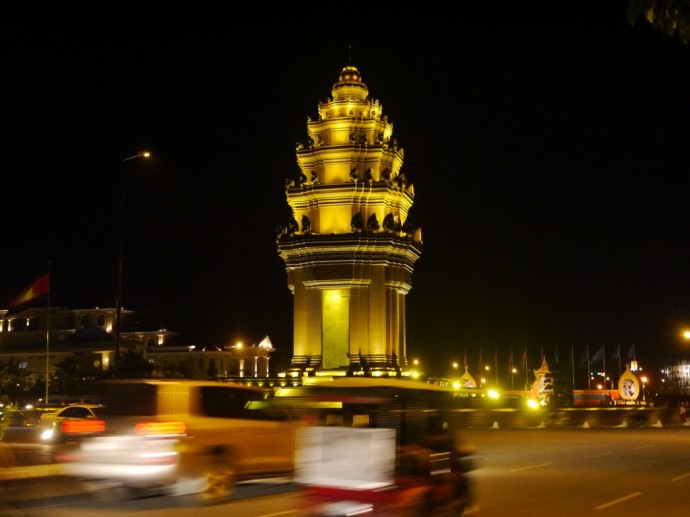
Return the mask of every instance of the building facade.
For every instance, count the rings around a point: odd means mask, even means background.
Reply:
[[[296,178],[287,178],[286,197],[293,217],[277,235],[278,252],[286,265],[288,286],[294,297],[294,337],[292,367],[308,374],[323,372],[382,375],[400,375],[407,371],[405,298],[412,286],[412,276],[415,263],[421,256],[421,230],[413,224],[410,215],[415,191],[402,170],[404,152],[393,137],[393,125],[388,121],[378,100],[372,100],[356,66],[345,66],[332,89],[332,98],[318,105],[318,118],[307,122],[308,143],[298,145],[296,153],[299,170]]]
[[[116,308],[103,308],[71,309],[63,307],[36,307],[8,316],[6,310],[0,310],[0,367],[13,363],[36,379],[53,378],[57,368],[66,358],[78,358],[96,369],[105,372],[112,366],[115,349],[114,323],[116,316]],[[178,334],[165,329],[143,330],[136,312],[122,309],[121,353],[134,350],[150,363],[151,375],[159,377],[179,377],[184,371],[184,376],[196,378],[269,378],[270,353],[275,351],[267,335],[260,343],[249,346],[240,344],[209,346],[176,343]]]

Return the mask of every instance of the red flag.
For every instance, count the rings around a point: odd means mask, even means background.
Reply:
[[[527,360],[527,349],[525,348],[523,353],[521,363],[522,361],[522,367],[523,369],[526,368]]]
[[[28,286],[17,296],[9,299],[8,306],[8,314],[20,312],[23,310],[35,305],[47,297],[50,291],[50,274],[46,273]]]

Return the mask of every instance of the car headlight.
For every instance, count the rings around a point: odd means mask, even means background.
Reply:
[[[534,399],[529,399],[527,402],[527,406],[531,409],[537,409],[539,406],[539,402]]]

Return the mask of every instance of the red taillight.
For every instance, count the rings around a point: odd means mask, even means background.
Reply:
[[[89,419],[85,420],[66,420],[61,423],[61,431],[66,434],[85,433],[97,433],[105,431],[105,423],[103,420],[95,419]]]
[[[184,422],[176,421],[162,421],[160,422],[141,422],[136,424],[135,429],[135,433],[143,435],[181,435],[186,433],[186,426]]]

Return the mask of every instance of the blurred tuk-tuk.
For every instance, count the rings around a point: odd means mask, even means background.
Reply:
[[[453,407],[453,390],[412,380],[343,377],[345,378],[307,380],[302,386],[281,389],[275,398],[289,405],[304,425],[298,431],[295,452],[295,480],[303,489],[305,514],[318,517],[367,514],[399,516],[406,515],[462,515],[469,507],[476,507],[471,488],[471,471],[475,468],[473,451],[449,428],[444,417]]]

